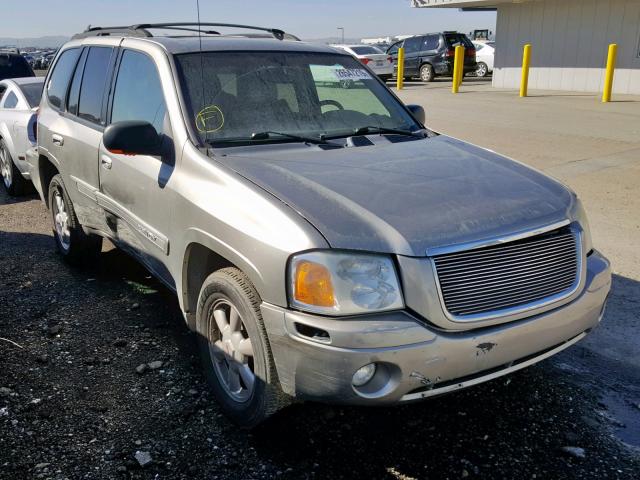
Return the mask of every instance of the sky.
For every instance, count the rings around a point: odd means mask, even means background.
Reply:
[[[461,12],[456,9],[411,9],[409,0],[200,0],[201,21],[248,24],[280,28],[305,39],[335,37],[339,35],[337,27],[344,27],[346,38],[424,33],[432,31],[457,30],[467,33],[477,28],[495,29],[495,12]],[[15,4],[17,8],[3,8],[0,17],[0,36],[20,38],[56,35],[70,35],[83,30],[89,25],[100,26],[173,21],[196,21],[196,0],[28,0],[25,4],[14,0],[2,0],[2,3]]]

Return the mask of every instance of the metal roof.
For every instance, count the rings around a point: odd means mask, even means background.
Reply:
[[[514,3],[513,0],[412,0],[412,7],[419,8],[493,8],[502,3]],[[521,0],[519,4],[527,0]]]

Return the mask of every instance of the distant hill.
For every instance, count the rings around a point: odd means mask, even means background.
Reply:
[[[0,37],[0,46],[16,46],[20,48],[30,47],[51,48],[55,48],[60,46],[64,43],[68,41],[70,37],[62,36],[42,36],[44,37],[24,38],[20,38]]]
[[[302,38],[303,41],[311,43],[320,44],[341,44],[342,42],[341,37],[328,37],[324,38],[318,38],[314,39]],[[345,38],[344,43],[347,44],[356,44],[360,43],[360,39],[349,38]]]

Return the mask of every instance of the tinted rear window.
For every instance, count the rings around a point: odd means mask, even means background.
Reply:
[[[78,113],[79,117],[94,123],[101,123],[102,119],[102,106],[109,65],[113,48],[108,47],[91,47],[89,51],[85,65],[80,94]]]
[[[57,61],[48,83],[47,93],[49,100],[54,107],[61,108],[64,104],[65,99],[69,84],[70,79],[74,71],[80,52],[80,48],[73,48],[63,52]]]
[[[39,105],[43,89],[43,83],[32,83],[30,84],[21,85],[21,89],[28,102],[30,107],[34,107]]]
[[[26,60],[21,55],[14,55],[0,54],[0,79],[26,77],[30,77],[35,76],[33,71]]]
[[[350,47],[351,50],[358,55],[362,55],[379,54],[384,53],[379,49],[378,48],[371,46],[353,46],[355,47]]]
[[[452,34],[446,34],[444,35],[448,45],[451,47],[456,47],[454,46],[462,45],[468,48],[475,48],[473,44],[466,35],[457,33]]]

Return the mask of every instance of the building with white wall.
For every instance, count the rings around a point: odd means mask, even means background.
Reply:
[[[497,45],[493,83],[495,87],[519,88],[523,44],[532,43],[532,53],[529,88],[540,89],[597,92],[602,91],[608,44],[618,43],[617,66],[614,83],[614,93],[640,94],[640,0],[412,0],[413,6],[423,8],[497,9],[496,39]]]

